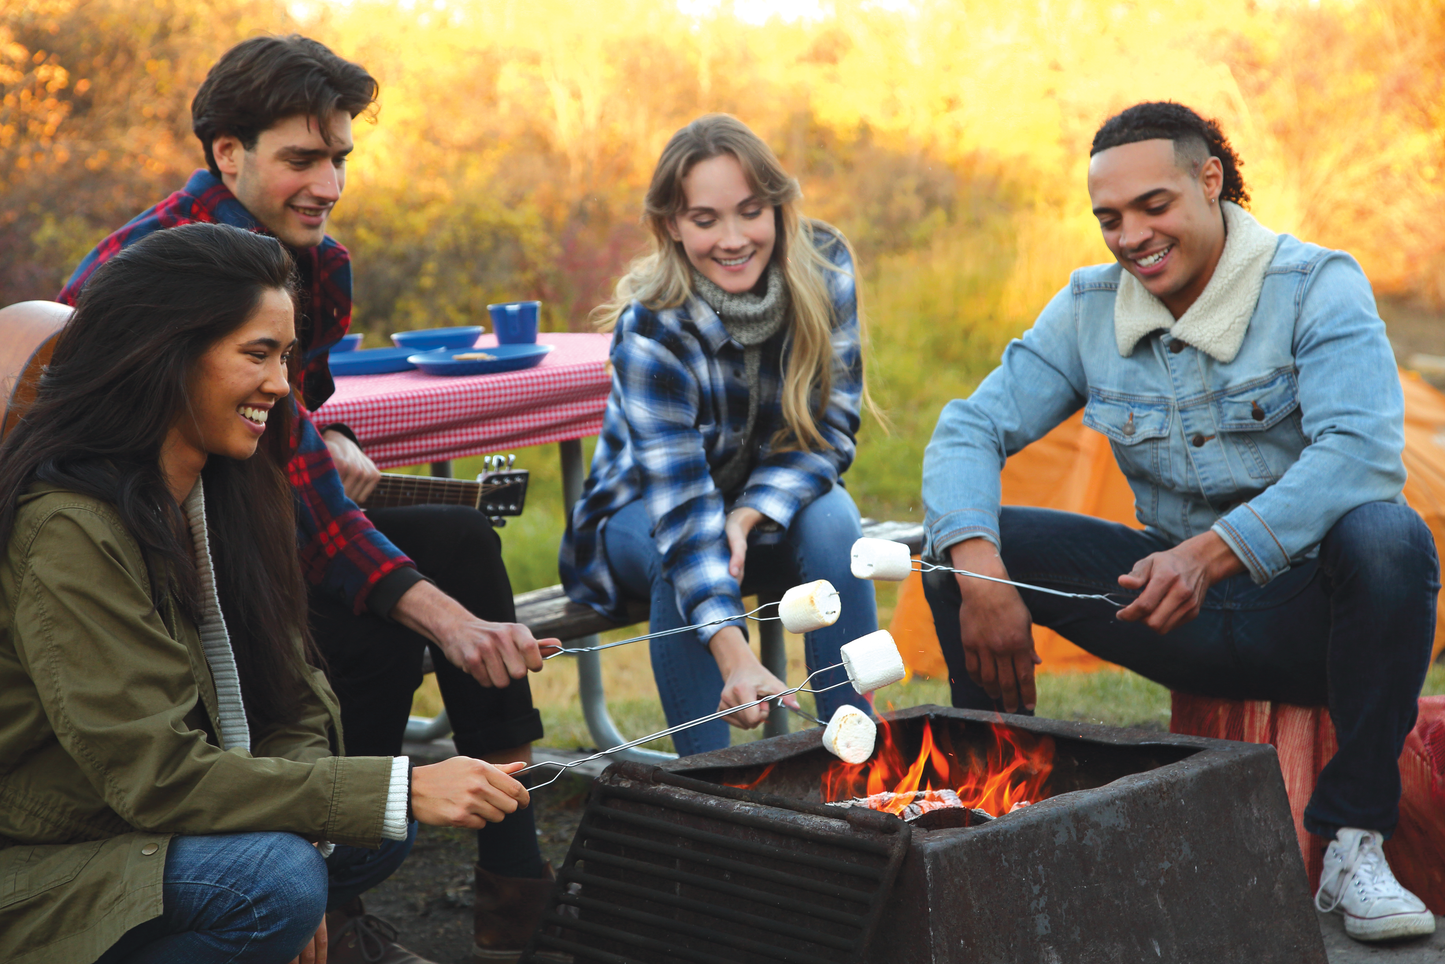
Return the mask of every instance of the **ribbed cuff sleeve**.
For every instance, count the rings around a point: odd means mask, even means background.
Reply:
[[[393,757],[390,783],[383,820],[381,836],[385,839],[396,840],[406,840],[408,832],[407,813],[410,789],[409,778],[409,758],[405,756]]]

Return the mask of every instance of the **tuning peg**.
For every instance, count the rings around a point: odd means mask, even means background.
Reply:
[[[515,454],[507,454],[506,468],[509,472],[513,467],[516,460]]]

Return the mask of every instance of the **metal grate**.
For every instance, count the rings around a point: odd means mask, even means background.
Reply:
[[[521,960],[555,960],[557,951],[604,964],[755,964],[835,964],[862,960],[910,842],[910,827],[894,816],[861,809],[842,811],[699,781],[638,764],[617,763],[596,784],[539,929]]]

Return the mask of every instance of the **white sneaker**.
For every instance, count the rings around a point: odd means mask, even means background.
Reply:
[[[1383,835],[1378,832],[1351,828],[1341,828],[1325,853],[1319,889],[1315,897],[1316,909],[1326,913],[1338,910],[1343,915],[1346,933],[1357,940],[1374,941],[1429,935],[1435,931],[1435,918],[1420,899],[1397,882],[1383,854]]]

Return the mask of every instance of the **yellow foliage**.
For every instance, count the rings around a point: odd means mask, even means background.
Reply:
[[[1256,212],[1267,225],[1355,253],[1379,288],[1445,298],[1442,130],[1445,12],[1429,0],[1216,0],[918,0],[906,5],[834,0],[821,18],[740,22],[726,3],[694,16],[668,0],[620,0],[601,6],[562,0],[353,0],[347,4],[286,6],[276,0],[160,0],[139,7],[123,0],[10,0],[0,25],[0,224],[65,225],[97,237],[176,186],[201,156],[188,131],[188,98],[218,53],[249,35],[300,30],[367,66],[381,80],[382,102],[374,124],[359,124],[349,190],[335,227],[357,256],[358,324],[379,330],[474,318],[489,299],[542,297],[552,326],[578,325],[638,247],[638,204],[660,146],[675,128],[708,109],[735,112],[768,140],[804,185],[807,211],[838,223],[856,242],[870,275],[882,264],[922,269],[942,250],[960,252],[981,236],[1004,240],[1007,257],[991,256],[993,337],[1016,331],[1078,264],[1106,258],[1089,215],[1083,179],[1091,135],[1105,116],[1142,99],[1177,99],[1219,119],[1243,157]],[[65,246],[13,250],[53,289],[71,266],[38,261]],[[11,275],[0,275],[3,299],[31,295]]]

